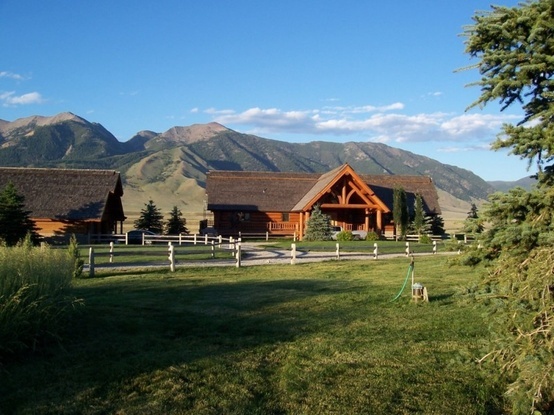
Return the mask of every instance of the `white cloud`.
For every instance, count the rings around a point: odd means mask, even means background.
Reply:
[[[16,80],[21,81],[25,79],[22,75],[14,73],[7,71],[0,71],[0,78],[7,78]]]
[[[45,101],[44,100],[39,92],[33,92],[21,95],[15,95],[14,91],[0,93],[0,101],[3,106],[15,106],[22,105],[39,104]]]
[[[363,139],[378,142],[414,143],[431,142],[456,142],[463,143],[463,147],[488,143],[494,140],[503,124],[520,118],[512,115],[468,114],[461,115],[441,112],[414,114],[410,115],[403,113],[405,105],[399,102],[388,105],[380,106],[369,105],[325,107],[318,109],[284,111],[277,108],[262,108],[256,107],[240,112],[228,109],[222,110],[211,108],[203,111],[213,116],[213,120],[225,125],[240,125],[250,127],[250,132],[260,134],[268,134],[289,133],[307,135],[345,136],[356,135]],[[445,147],[445,151],[452,151]]]

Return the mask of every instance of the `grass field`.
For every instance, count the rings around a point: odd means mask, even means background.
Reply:
[[[104,274],[95,279],[75,280],[75,295],[85,301],[85,306],[68,328],[62,345],[19,358],[0,368],[0,414],[429,414],[500,414],[501,388],[494,373],[484,372],[474,362],[487,338],[487,324],[480,309],[459,295],[478,278],[475,270],[447,265],[447,257],[436,256],[416,259],[415,279],[429,289],[430,303],[412,303],[409,287],[397,301],[391,301],[401,288],[407,274],[407,259],[379,261],[333,261],[293,266],[274,265],[239,268],[185,268],[173,273],[159,270]]]

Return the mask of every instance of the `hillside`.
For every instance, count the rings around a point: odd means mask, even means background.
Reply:
[[[136,215],[150,198],[166,213],[176,204],[183,212],[192,212],[196,215],[203,215],[205,199],[204,189],[206,173],[211,170],[289,171],[310,172],[325,172],[347,162],[361,174],[384,174],[427,175],[432,177],[438,189],[442,192],[441,203],[445,211],[451,203],[464,212],[471,201],[484,199],[496,189],[472,172],[452,165],[447,165],[426,157],[378,143],[358,142],[336,143],[327,142],[289,143],[237,132],[216,123],[172,128],[165,132],[141,131],[126,142],[120,142],[100,124],[90,122],[71,113],[63,113],[52,117],[34,116],[10,122],[0,120],[0,166],[17,166],[89,168],[107,168],[121,171],[124,184],[124,200],[126,213],[130,216]]]

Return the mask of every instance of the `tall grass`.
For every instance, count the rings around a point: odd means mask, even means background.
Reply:
[[[0,247],[0,363],[3,356],[29,348],[33,349],[41,340],[56,337],[59,330],[59,326],[67,310],[75,303],[69,296],[68,290],[71,284],[74,267],[74,259],[64,250],[57,250],[46,247],[32,247],[27,242],[14,247]]]

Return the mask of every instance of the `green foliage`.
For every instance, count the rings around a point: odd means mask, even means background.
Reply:
[[[520,124],[516,126],[509,124],[504,125],[503,132],[494,144],[494,148],[504,148],[511,149],[512,154],[536,163],[541,171],[546,162],[551,162],[554,156],[554,147],[551,140],[554,132],[554,126],[551,121],[554,116],[554,108],[552,98],[554,66],[552,60],[554,49],[552,24],[554,19],[553,6],[551,0],[537,0],[513,8],[497,6],[490,13],[474,15],[474,24],[466,29],[466,52],[481,61],[474,66],[479,69],[481,77],[475,84],[481,86],[481,97],[471,106],[482,106],[498,99],[504,109],[514,104],[521,104],[525,114]],[[539,174],[539,181],[544,181],[544,174]],[[532,125],[524,124],[529,121],[533,121]]]
[[[479,217],[478,210],[477,206],[472,202],[471,208],[466,219],[465,220],[462,228],[462,232],[467,233],[473,235],[477,234],[481,234],[484,230],[484,223],[483,219]]]
[[[507,148],[513,154],[527,160],[530,166],[536,163],[538,183],[537,188],[529,191],[519,188],[508,193],[491,195],[485,215],[492,227],[484,234],[484,251],[479,255],[471,255],[472,261],[491,260],[491,271],[484,281],[480,296],[490,306],[492,323],[491,328],[494,336],[488,356],[500,365],[512,383],[507,390],[514,414],[526,414],[536,411],[551,411],[554,406],[554,295],[553,291],[554,249],[554,166],[553,125],[554,55],[554,3],[549,0],[537,0],[519,4],[516,8],[493,6],[492,12],[474,16],[474,25],[466,29],[466,52],[480,60],[474,67],[479,69],[481,96],[472,106],[482,106],[498,99],[505,109],[515,103],[522,106],[524,117],[517,125],[505,124],[493,148],[498,149]]]
[[[169,218],[165,225],[165,235],[178,235],[182,233],[188,234],[189,232],[186,226],[186,219],[184,218],[182,213],[179,208],[175,205],[169,213]]]
[[[29,216],[30,212],[25,210],[24,197],[18,194],[16,188],[11,182],[0,193],[0,240],[9,246],[13,246],[23,239],[29,234],[33,242],[38,241],[39,237],[36,231],[36,226]]]
[[[368,241],[376,241],[380,239],[378,234],[377,233],[373,231],[369,231],[367,234],[366,239]]]
[[[431,235],[441,235],[445,234],[444,225],[444,220],[440,215],[436,215],[431,217],[426,217],[426,220],[427,226]]]
[[[398,238],[399,235],[401,239],[404,239],[407,233],[409,221],[409,215],[407,203],[407,197],[404,189],[400,188],[395,188],[393,192],[393,220],[396,227],[396,233]]]
[[[413,224],[414,230],[418,235],[425,232],[425,224],[423,204],[423,200],[420,194],[416,194],[415,202],[414,207],[414,217]]]
[[[84,260],[82,259],[76,236],[72,233],[69,243],[68,248],[68,252],[69,256],[73,259],[74,263],[74,267],[73,276],[74,278],[78,278],[82,277],[83,273]]]
[[[420,234],[418,243],[429,244],[430,244],[433,242],[430,236],[426,234]]]
[[[0,247],[0,360],[5,356],[22,350],[33,349],[42,342],[57,337],[60,331],[63,319],[76,303],[74,299],[69,297],[69,291],[74,270],[74,261],[64,250],[52,249],[48,247],[34,247],[30,245],[30,239],[14,247]]]
[[[309,219],[308,220],[306,226],[306,232],[304,238],[306,241],[329,240],[331,239],[332,229],[330,219],[328,215],[322,213],[320,208],[317,204],[313,209]]]
[[[141,211],[141,213],[139,217],[134,223],[136,229],[148,230],[158,234],[162,233],[163,227],[163,216],[160,209],[156,206],[152,200],[150,200]]]
[[[338,241],[350,241],[354,240],[354,236],[352,232],[352,231],[343,230],[338,233],[337,232],[336,239]]]

